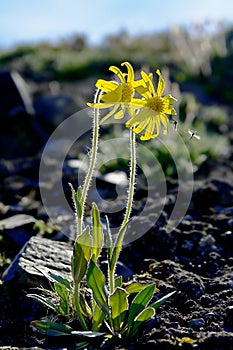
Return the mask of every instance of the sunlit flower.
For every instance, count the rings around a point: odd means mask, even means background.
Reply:
[[[153,77],[152,72],[149,75],[144,72],[141,73],[144,84],[144,86],[140,85],[136,89],[139,93],[144,99],[137,101],[137,104],[140,104],[141,108],[138,112],[134,114],[126,124],[127,127],[132,129],[135,133],[140,133],[146,129],[145,134],[139,138],[142,140],[147,140],[155,138],[160,134],[162,124],[164,128],[163,133],[167,135],[168,123],[168,118],[166,114],[175,116],[176,112],[172,104],[177,100],[170,95],[162,97],[165,87],[165,83],[163,78],[159,70],[155,72],[158,74],[159,78],[157,89],[156,92],[152,81]]]
[[[99,89],[104,93],[100,97],[100,102],[96,103],[87,103],[88,106],[94,108],[101,108],[101,109],[113,107],[113,109],[99,122],[102,123],[113,115],[115,119],[119,119],[123,118],[127,109],[128,109],[130,114],[132,114],[133,106],[138,100],[133,98],[135,93],[135,88],[140,86],[140,82],[134,82],[134,72],[133,68],[130,63],[126,62],[122,62],[121,66],[127,66],[127,73],[123,73],[118,67],[112,66],[108,69],[115,73],[118,78],[119,78],[120,82],[112,81],[107,81],[100,79],[97,81],[96,86]]]

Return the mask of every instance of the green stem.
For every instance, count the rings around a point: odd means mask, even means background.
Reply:
[[[129,220],[132,209],[133,199],[136,180],[136,134],[130,128],[130,172],[129,185],[128,196],[125,214],[121,227],[121,228],[125,227]]]
[[[113,293],[115,289],[115,272],[117,261],[121,252],[124,238],[127,227],[127,224],[130,218],[130,213],[131,215],[134,194],[134,190],[136,181],[136,136],[134,132],[130,129],[130,174],[129,183],[128,196],[125,214],[121,227],[117,235],[114,245],[111,257],[109,263],[109,284],[110,292]]]
[[[77,315],[80,323],[82,327],[83,330],[88,330],[88,328],[82,313],[80,306],[80,285],[79,283],[75,283],[74,290],[74,308]]]
[[[99,131],[99,108],[95,108],[94,111],[93,126],[92,145],[90,153],[90,159],[89,166],[84,182],[82,189],[82,196],[80,202],[80,203],[82,210],[81,216],[78,221],[78,235],[82,234],[83,225],[85,210],[85,204],[89,187],[92,179],[95,167],[97,156],[98,147]],[[94,103],[98,103],[100,101],[100,97],[102,93],[102,92],[99,88],[95,94]]]

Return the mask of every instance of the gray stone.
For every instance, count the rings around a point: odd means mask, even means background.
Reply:
[[[0,229],[9,230],[7,229],[12,229],[34,223],[36,222],[36,219],[32,216],[25,214],[18,214],[2,220],[0,220]]]
[[[70,279],[72,246],[67,243],[55,241],[38,236],[34,236],[25,244],[8,269],[4,272],[3,279],[4,282],[11,281],[23,286],[34,287],[45,285],[47,281],[42,272],[46,272],[50,271],[61,274],[64,277]]]
[[[33,229],[34,223],[35,225],[36,220],[33,216],[25,214],[16,214],[18,215],[11,216],[11,217],[0,220],[0,229],[2,232],[3,236],[10,238],[11,240],[19,246],[20,250],[26,242],[34,235],[35,235],[35,231]]]

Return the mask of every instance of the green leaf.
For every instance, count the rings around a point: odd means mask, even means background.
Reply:
[[[92,315],[92,311],[87,302],[85,298],[85,294],[84,296],[82,292],[80,292],[79,295],[79,303],[81,310],[82,314],[89,319],[91,319]]]
[[[65,286],[68,291],[72,292],[72,289],[71,282],[66,279],[61,275],[53,272],[53,271],[48,270],[46,271],[45,269],[39,268],[35,266],[32,267],[34,268],[38,271],[52,283],[57,282],[60,284]]]
[[[102,325],[106,316],[105,314],[99,306],[95,303],[93,314],[92,323],[92,331],[98,331]]]
[[[144,288],[144,289],[139,292],[133,300],[129,311],[128,325],[128,329],[127,336],[129,335],[131,328],[132,325],[135,319],[142,310],[147,307],[147,305],[151,299],[155,290],[155,284],[152,284],[145,287]]]
[[[48,271],[49,276],[51,276],[51,277],[54,281],[55,282],[56,282],[65,287],[67,291],[72,292],[72,289],[71,282],[62,276],[60,275],[58,275],[51,271]]]
[[[115,287],[117,288],[118,287],[122,287],[123,277],[121,276],[117,276],[115,279]]]
[[[128,309],[128,295],[127,291],[122,288],[117,287],[114,293],[110,295],[110,299],[111,315],[113,323],[114,329],[118,333],[121,329],[122,325],[125,318],[126,313]]]
[[[109,311],[107,301],[107,295],[105,287],[105,283],[106,283],[104,274],[103,273],[93,260],[91,260],[89,264],[89,267],[87,273],[87,283],[88,285],[92,290],[95,301],[105,314],[109,315]]]
[[[56,282],[54,284],[55,290],[59,296],[60,298],[60,305],[59,310],[61,314],[61,315],[68,316],[69,314],[70,307],[69,304],[69,293],[66,288],[66,287]]]
[[[135,281],[130,281],[132,282],[128,282],[130,283],[126,285],[128,286],[124,286],[126,290],[129,294],[137,293],[144,289],[145,288],[145,284],[141,284]]]
[[[31,298],[42,304],[42,305],[51,309],[57,313],[58,315],[59,313],[59,308],[52,302],[47,298],[40,295],[34,294],[27,294],[27,297]]]
[[[46,321],[33,321],[32,324],[35,327],[41,332],[48,335],[53,336],[60,336],[71,335],[72,329],[72,328],[68,326],[63,324]]]
[[[79,187],[77,191],[77,193],[74,189],[72,184],[70,183],[69,182],[70,189],[71,187],[72,199],[74,204],[75,210],[75,212],[79,219],[80,218],[81,218],[83,210],[81,203],[82,193],[82,188],[80,185]]]
[[[140,326],[147,321],[153,317],[155,313],[155,311],[153,308],[149,307],[147,307],[139,313],[139,314],[135,319],[133,323],[132,328],[129,334],[129,337],[133,337],[137,333]]]
[[[78,236],[74,244],[72,260],[72,275],[76,285],[77,284],[80,283],[82,279],[85,275],[87,270],[87,268],[91,255],[91,250],[92,242],[90,234],[90,229],[91,228],[87,227],[86,228],[80,236]]]
[[[165,302],[175,293],[176,293],[176,291],[172,291],[174,292],[171,292],[158,300],[150,305],[150,307],[154,308],[156,310],[158,308]]]
[[[94,202],[92,205],[92,238],[93,242],[92,255],[92,259],[95,263],[96,262],[100,254],[103,244],[103,233],[102,226],[101,224],[99,211],[97,206]]]

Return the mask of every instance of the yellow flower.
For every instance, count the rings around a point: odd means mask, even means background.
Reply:
[[[123,118],[127,108],[132,115],[133,104],[137,103],[138,100],[133,98],[135,92],[135,88],[140,86],[140,82],[134,82],[134,72],[133,68],[130,63],[126,62],[122,62],[121,66],[127,66],[127,73],[123,73],[120,69],[114,66],[110,66],[109,70],[115,73],[119,79],[120,83],[113,81],[107,81],[100,79],[96,82],[96,87],[104,92],[100,97],[100,102],[96,103],[87,103],[88,106],[94,108],[107,108],[114,107],[100,122],[101,124],[113,115],[115,119],[119,119]]]
[[[144,86],[140,85],[135,89],[145,98],[141,100],[137,100],[137,104],[140,105],[140,110],[132,116],[130,120],[126,124],[127,127],[132,129],[135,133],[140,133],[146,128],[145,135],[140,137],[141,140],[147,140],[155,138],[159,135],[161,128],[161,122],[164,127],[163,133],[167,135],[168,122],[168,118],[166,114],[175,115],[176,111],[172,105],[176,100],[175,98],[169,95],[162,97],[165,87],[165,83],[163,78],[159,70],[156,71],[159,77],[157,90],[156,92],[152,81],[153,77],[152,72],[149,75],[144,72],[141,73],[144,84]]]

